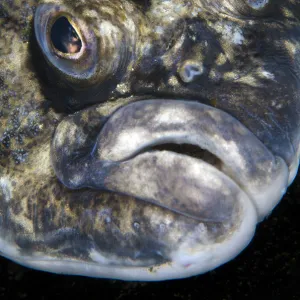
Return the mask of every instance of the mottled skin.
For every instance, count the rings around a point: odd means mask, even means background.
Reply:
[[[243,123],[273,154],[282,157],[290,168],[299,150],[300,127],[299,74],[300,5],[295,1],[272,1],[264,10],[253,10],[241,1],[203,1],[172,1],[172,6],[158,0],[148,1],[93,1],[89,0],[73,1],[14,1],[4,0],[0,5],[0,172],[0,234],[9,244],[13,244],[19,253],[30,256],[42,253],[59,259],[76,260],[92,263],[96,260],[92,253],[97,250],[113,265],[146,266],[153,273],[153,266],[171,262],[170,252],[177,248],[186,237],[193,243],[219,242],[225,240],[240,222],[239,213],[233,214],[232,219],[223,223],[199,221],[129,196],[86,188],[78,190],[69,189],[58,180],[53,168],[50,153],[51,142],[57,125],[69,114],[78,111],[76,119],[83,131],[88,131],[91,142],[95,139],[102,125],[99,119],[106,120],[115,109],[132,101],[153,98],[189,99],[213,106],[229,113]],[[89,16],[91,10],[98,12],[103,2],[113,10],[128,3],[133,12],[124,15],[124,20],[132,15],[136,27],[133,35],[128,38],[130,49],[126,62],[116,70],[114,76],[95,77],[91,80],[79,81],[60,74],[44,61],[34,37],[33,18],[35,8],[40,2],[54,3],[65,6],[68,12],[82,18],[94,29],[100,20]],[[184,70],[187,65],[195,67],[201,74],[190,80]],[[81,110],[93,104],[98,106]],[[180,150],[186,153],[191,150]]]

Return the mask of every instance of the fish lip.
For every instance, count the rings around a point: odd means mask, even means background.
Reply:
[[[263,219],[276,205],[286,190],[288,178],[288,169],[286,163],[279,157],[274,156],[248,129],[232,116],[216,108],[193,101],[189,101],[162,99],[149,99],[118,105],[111,111],[106,116],[93,149],[88,155],[72,169],[69,163],[71,158],[65,157],[65,153],[59,148],[64,134],[60,134],[61,129],[59,124],[52,144],[53,164],[57,176],[64,184],[70,188],[88,187],[93,188],[107,189],[116,192],[126,193],[132,195],[131,191],[124,187],[121,191],[118,186],[112,186],[110,179],[119,180],[120,178],[115,175],[129,162],[140,156],[142,151],[153,143],[158,144],[167,140],[168,142],[194,144],[209,151],[222,160],[224,164],[221,170],[217,170],[237,185],[240,191],[245,192],[251,200],[256,209],[259,220]],[[69,120],[61,123],[65,126],[65,132],[69,132],[68,126],[75,126],[71,116]],[[78,176],[79,165],[83,176]],[[70,174],[74,174],[75,180],[70,179]],[[97,110],[101,111],[101,104]]]
[[[248,167],[243,170],[241,168],[235,169],[230,167],[230,163],[234,163],[233,160],[226,160],[225,152],[221,153],[217,147],[214,148],[212,144],[216,145],[216,141],[211,144],[210,137],[205,141],[197,141],[190,138],[191,132],[188,132],[189,136],[181,136],[171,133],[171,137],[165,132],[163,138],[167,138],[169,143],[185,143],[199,146],[216,156],[225,163],[220,171],[230,178],[249,196],[257,210],[258,218],[261,221],[273,209],[283,196],[289,183],[289,171],[286,162],[280,157],[273,155],[261,141],[248,129],[233,116],[221,110],[198,102],[162,99],[151,99],[138,102],[130,103],[114,112],[107,123],[113,122],[114,124],[118,123],[113,119],[118,119],[118,115],[126,115],[123,110],[132,109],[138,111],[138,106],[147,106],[156,105],[160,102],[162,106],[169,106],[174,113],[172,119],[176,118],[176,110],[180,111],[179,106],[191,105],[191,110],[201,109],[215,115],[211,119],[215,118],[215,124],[222,123],[222,118],[227,119],[227,125],[235,125],[236,135],[245,136],[250,140],[249,147],[255,145],[251,150],[256,151],[254,155],[249,150],[247,154],[252,156],[248,163]],[[136,145],[132,148],[127,143],[126,148],[118,151],[123,155],[119,157],[115,150],[120,148],[120,144],[115,143],[113,148],[108,146],[108,142],[101,139],[101,135],[108,136],[105,132],[106,128],[105,124],[99,136],[97,150],[99,159],[107,161],[121,162],[138,155],[147,147],[166,143],[157,141],[158,136],[152,135],[145,137],[144,145]],[[148,121],[146,128],[153,128],[152,124],[146,112],[145,114]],[[122,127],[118,127],[113,131],[119,136],[122,131]],[[244,151],[248,148],[237,143],[237,147],[241,146],[240,150]],[[249,176],[244,177],[241,171],[247,171]],[[125,134],[130,135],[125,125]],[[225,150],[227,141],[222,145]],[[246,160],[246,155],[240,155]],[[110,138],[115,135],[111,133]],[[243,154],[238,151],[236,154]],[[205,145],[206,141],[209,144]],[[264,168],[269,170],[262,170]]]

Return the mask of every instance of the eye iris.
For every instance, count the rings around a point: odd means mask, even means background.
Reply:
[[[51,29],[51,40],[53,44],[54,47],[59,51],[63,53],[72,54],[77,53],[81,50],[82,44],[82,43],[78,35],[75,30],[66,17],[61,17],[56,20]]]

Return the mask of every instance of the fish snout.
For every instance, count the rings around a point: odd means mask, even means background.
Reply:
[[[58,126],[52,145],[53,163],[58,178],[69,188],[87,187],[121,193],[146,201],[200,221],[225,222],[233,218],[244,201],[248,199],[256,209],[258,220],[262,220],[272,210],[282,197],[288,185],[289,172],[286,163],[279,157],[275,156],[243,125],[235,118],[223,111],[197,102],[174,100],[146,100],[132,103],[119,108],[107,118],[98,118],[103,123],[93,142],[86,134],[74,129],[75,124],[70,117]],[[70,139],[73,131],[74,138]],[[77,156],[73,153],[82,153]],[[69,133],[64,135],[63,131]]]

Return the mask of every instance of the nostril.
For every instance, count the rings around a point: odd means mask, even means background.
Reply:
[[[269,0],[247,0],[248,5],[252,8],[258,10],[263,9],[269,2]]]
[[[56,20],[51,29],[51,41],[54,47],[59,51],[63,53],[70,54],[79,53],[82,47],[82,43],[81,40],[73,27],[69,21],[66,17],[61,17]]]
[[[202,75],[204,71],[204,68],[201,62],[199,62],[191,60],[187,60],[181,65],[178,72],[180,77],[182,81],[187,83],[191,82],[195,80],[197,76]]]

